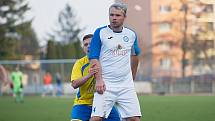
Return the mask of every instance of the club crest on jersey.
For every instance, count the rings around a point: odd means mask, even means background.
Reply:
[[[126,36],[124,36],[123,39],[124,42],[128,42],[129,40],[130,39]]]

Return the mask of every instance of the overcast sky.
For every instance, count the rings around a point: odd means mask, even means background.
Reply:
[[[80,36],[84,36],[82,34],[93,33],[96,28],[100,26],[108,24],[108,10],[109,6],[113,3],[113,0],[28,0],[31,8],[30,12],[26,15],[30,18],[34,18],[33,24],[33,28],[34,28],[37,34],[40,41],[40,45],[44,45],[45,43],[45,39],[48,32],[51,32],[52,29],[56,27],[57,20],[59,12],[64,9],[64,8],[67,2],[71,5],[77,16],[76,21],[80,21],[79,26],[82,27],[86,27],[86,29],[82,32]]]

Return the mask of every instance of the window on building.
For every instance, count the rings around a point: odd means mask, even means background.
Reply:
[[[215,63],[215,55],[213,55],[208,59],[208,63],[212,64],[213,66]]]
[[[171,67],[171,59],[169,58],[164,58],[160,59],[160,65],[161,69],[170,69]]]
[[[202,58],[197,58],[193,60],[193,65],[195,66],[204,65],[204,59]]]
[[[214,30],[214,25],[213,24],[215,23],[211,22],[207,22],[206,25],[207,30],[212,31]]]
[[[169,41],[163,40],[160,44],[159,46],[162,51],[169,51],[171,47],[171,43]]]
[[[161,5],[159,9],[160,9],[160,13],[167,13],[171,11],[171,6],[165,5]]]
[[[213,4],[207,4],[203,10],[204,12],[208,13],[212,13],[213,11]]]
[[[172,25],[171,24],[166,22],[167,23],[160,23],[159,26],[159,31],[162,32],[167,32],[171,30]]]
[[[206,40],[205,43],[205,48],[209,49],[214,48],[214,41],[212,40]]]

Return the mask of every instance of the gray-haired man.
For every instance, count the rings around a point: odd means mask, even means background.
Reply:
[[[137,42],[137,37],[135,32],[123,26],[124,21],[126,17],[126,13],[127,9],[126,5],[120,3],[116,3],[111,5],[109,9],[109,17],[110,25],[99,28],[95,31],[94,36],[92,40],[90,45],[90,49],[89,58],[91,63],[99,67],[99,72],[95,74],[96,80],[96,91],[98,91],[94,94],[93,107],[91,117],[91,121],[100,121],[104,118],[107,118],[114,104],[115,104],[122,118],[128,121],[140,121],[141,114],[140,109],[139,102],[135,90],[133,80],[135,76],[136,71],[138,64],[138,59],[137,55],[141,54]]]

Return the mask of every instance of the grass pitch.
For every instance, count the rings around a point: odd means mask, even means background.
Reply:
[[[215,117],[215,96],[139,96],[139,99],[143,116],[140,121],[214,121]],[[44,97],[46,98],[38,97],[33,97],[29,96],[25,98],[25,102],[22,104],[16,103],[12,97],[0,97],[0,121],[70,121],[70,114],[73,101],[72,97],[70,98]]]

